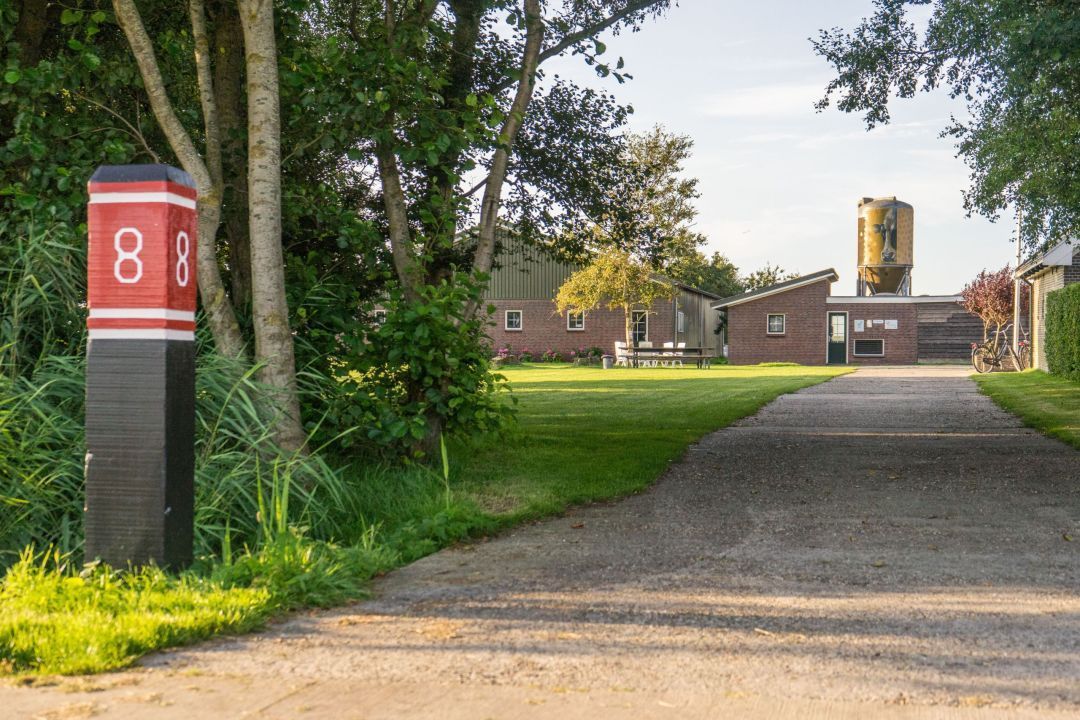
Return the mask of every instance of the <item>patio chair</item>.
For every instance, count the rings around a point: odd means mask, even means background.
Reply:
[[[629,355],[626,342],[622,341],[615,341],[615,351],[616,365],[629,366]]]
[[[686,342],[678,342],[676,346],[677,350],[685,350],[686,346]],[[673,366],[676,362],[680,367],[683,367],[683,361],[681,357],[679,357],[672,362]]]

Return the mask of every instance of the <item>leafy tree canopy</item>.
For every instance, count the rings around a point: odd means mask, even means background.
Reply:
[[[843,111],[863,113],[869,128],[890,121],[889,102],[892,97],[907,98],[945,85],[952,97],[965,100],[969,117],[953,118],[942,134],[955,138],[957,150],[971,169],[971,183],[964,196],[966,210],[994,219],[1008,206],[1017,206],[1023,213],[1022,234],[1030,248],[1080,233],[1080,7],[1074,0],[874,0],[874,13],[850,32],[837,28],[822,31],[813,44],[815,51],[833,65],[837,74],[816,107],[823,110],[833,102]],[[925,4],[933,7],[924,30],[911,15]]]
[[[784,281],[794,279],[800,275],[796,272],[788,272],[778,265],[774,266],[767,263],[764,267],[749,274],[741,281],[747,290],[754,290],[776,284]]]
[[[630,253],[624,250],[609,249],[602,252],[587,266],[571,275],[559,289],[555,301],[558,312],[584,312],[604,306],[612,310],[620,309],[624,311],[626,339],[628,345],[632,343],[631,310],[638,308],[648,310],[656,300],[673,297],[674,287],[670,284],[657,279],[654,267],[636,258]]]
[[[678,281],[722,297],[726,297],[742,293],[746,288],[744,281],[739,277],[738,268],[719,252],[714,252],[710,258],[699,251],[695,251],[670,262],[665,269],[665,275]]]
[[[1011,320],[1013,314],[1014,284],[1011,267],[1007,265],[996,271],[983,270],[961,290],[962,305],[966,310],[982,319],[984,326],[984,339],[988,335],[991,327],[998,331]]]

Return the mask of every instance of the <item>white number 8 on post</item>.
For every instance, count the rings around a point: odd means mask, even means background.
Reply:
[[[114,248],[116,252],[116,259],[114,263],[114,277],[122,284],[134,284],[139,282],[143,274],[143,264],[139,256],[143,248],[143,235],[137,228],[125,227],[118,230],[114,237]],[[135,248],[129,251],[124,249],[122,241],[125,235],[132,235],[135,239]],[[130,276],[125,275],[122,271],[125,262],[134,263],[134,274]]]

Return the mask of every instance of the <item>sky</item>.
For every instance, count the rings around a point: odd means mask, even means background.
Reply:
[[[966,217],[961,194],[968,184],[968,168],[955,154],[952,139],[938,137],[952,114],[964,115],[963,104],[938,91],[891,103],[892,124],[867,132],[862,117],[830,109],[818,114],[813,105],[832,76],[830,66],[813,52],[809,40],[822,28],[851,28],[872,11],[871,0],[769,1],[682,0],[666,17],[646,25],[639,33],[606,38],[608,58],[623,56],[633,79],[622,85],[598,77],[580,58],[564,58],[545,66],[547,71],[614,93],[617,99],[634,107],[629,129],[642,132],[657,124],[695,140],[693,156],[685,165],[687,175],[700,179],[697,230],[708,236],[707,252],[722,251],[744,274],[770,263],[801,275],[832,267],[840,274],[832,294],[845,295],[855,293],[857,203],[862,196],[895,196],[915,207],[913,294],[954,294],[983,268],[998,269],[1016,258],[1011,214],[993,223],[978,216]]]

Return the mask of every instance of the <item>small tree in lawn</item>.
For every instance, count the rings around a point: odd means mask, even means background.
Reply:
[[[675,291],[672,285],[655,279],[652,267],[634,258],[630,253],[617,250],[609,250],[599,254],[590,265],[572,274],[559,289],[555,301],[559,313],[570,313],[586,312],[604,305],[611,310],[622,309],[625,317],[625,335],[628,348],[632,345],[632,310],[637,309],[649,310],[655,300],[672,297]]]
[[[963,288],[961,295],[964,309],[982,319],[984,326],[984,341],[988,338],[991,325],[997,332],[1012,319],[1014,286],[1011,268],[1007,265],[1002,269],[992,272],[984,270]]]

